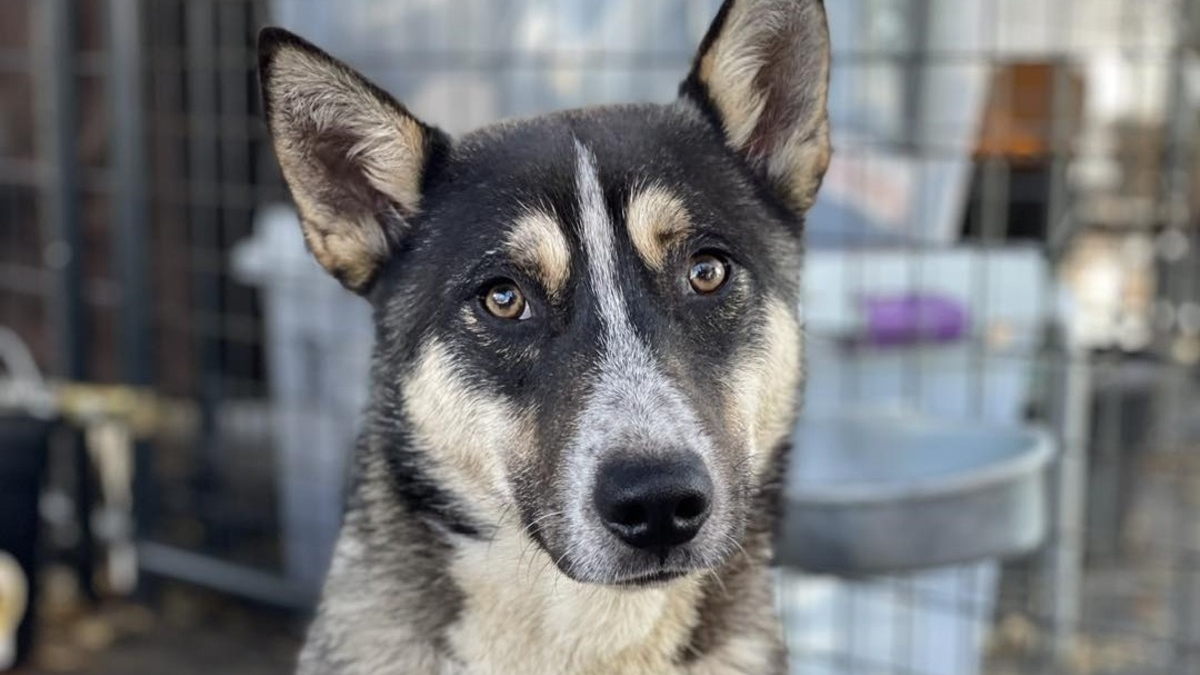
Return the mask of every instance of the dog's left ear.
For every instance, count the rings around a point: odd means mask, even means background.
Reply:
[[[353,70],[301,38],[280,28],[265,28],[259,36],[260,79],[268,127],[283,175],[298,209],[306,243],[317,261],[346,287],[365,294],[381,268],[405,238],[420,208],[425,175],[432,161],[445,152],[450,140],[444,133],[419,121],[394,99]]]
[[[801,214],[812,205],[831,156],[827,107],[830,54],[827,20],[822,0],[726,0],[701,44],[690,73],[681,87],[681,95],[692,100],[718,119],[729,146],[743,156],[793,210]]]

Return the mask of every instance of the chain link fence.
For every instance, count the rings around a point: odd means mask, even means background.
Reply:
[[[888,409],[981,424],[1042,426],[1051,432],[1059,458],[1050,476],[1050,535],[1035,554],[866,579],[781,571],[780,589],[797,674],[822,675],[1069,673],[1083,675],[1200,675],[1200,234],[1195,140],[1200,102],[1200,3],[1182,0],[840,0],[828,3],[834,47],[832,111],[837,156],[809,221],[806,307],[810,350],[809,415]],[[6,0],[0,6],[0,324],[19,333],[44,371],[59,381],[132,388],[188,422],[129,439],[138,570],[144,579],[178,578],[244,599],[303,610],[311,606],[338,521],[345,461],[365,392],[370,315],[307,259],[259,117],[254,36],[272,22],[294,29],[365,72],[426,119],[457,133],[496,119],[594,103],[671,99],[717,0],[186,0]],[[880,350],[856,342],[864,294],[936,294],[973,318],[958,340]]]

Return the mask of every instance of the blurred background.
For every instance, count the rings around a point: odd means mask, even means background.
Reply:
[[[828,3],[834,51],[832,114],[836,156],[807,228],[806,307],[809,356],[806,421],[798,428],[793,530],[822,543],[782,560],[780,596],[795,673],[809,675],[1200,674],[1200,144],[1200,0],[833,0]],[[258,114],[254,35],[266,23],[292,28],[368,74],[421,116],[454,133],[500,118],[593,103],[670,99],[719,0],[3,0],[0,4],[0,670],[19,657],[18,673],[288,673],[336,533],[348,451],[363,401],[371,333],[366,304],[339,289],[306,255]],[[880,534],[889,516],[905,525]]]

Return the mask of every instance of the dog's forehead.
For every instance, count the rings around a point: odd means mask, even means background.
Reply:
[[[678,157],[678,151],[689,147],[688,136],[704,129],[701,118],[686,105],[636,105],[600,106],[576,110],[561,111],[537,117],[507,121],[485,127],[464,137],[456,145],[455,159],[468,171],[481,171],[491,175],[502,173],[520,177],[527,171],[539,173],[547,168],[573,174],[576,143],[582,143],[594,154],[602,168],[630,170],[662,168]],[[710,134],[714,143],[719,139]]]
[[[457,142],[445,166],[429,180],[427,202],[435,228],[444,229],[444,239],[470,255],[496,250],[498,241],[519,261],[536,261],[551,285],[560,285],[571,253],[580,254],[583,243],[579,152],[587,152],[589,166],[596,175],[607,215],[621,238],[631,240],[651,268],[661,262],[662,252],[659,242],[680,233],[684,213],[706,208],[696,198],[728,187],[729,158],[712,126],[686,106],[642,105],[593,108],[498,124],[473,133]]]

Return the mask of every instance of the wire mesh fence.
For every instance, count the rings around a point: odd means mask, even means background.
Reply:
[[[809,221],[805,303],[809,344],[808,415],[884,409],[986,425],[1038,424],[1050,430],[1061,458],[1050,479],[1050,535],[1035,554],[865,579],[781,572],[781,597],[796,673],[842,675],[1011,673],[1200,674],[1200,397],[1200,232],[1195,171],[1200,6],[1187,0],[859,0],[828,4],[835,55],[831,107],[837,156]],[[307,259],[259,117],[254,36],[268,22],[291,27],[368,74],[423,117],[455,133],[501,118],[594,103],[670,99],[718,2],[705,0],[583,2],[572,0],[5,0],[0,14],[0,322],[21,334],[44,369],[61,380],[133,385],[195,415],[186,431],[137,442],[134,508],[142,573],[197,582],[239,597],[305,609],[312,601],[338,521],[345,459],[366,394],[370,315]],[[916,342],[883,351],[857,341],[862,298],[873,293],[949,296],[970,314],[971,327],[951,343]]]

